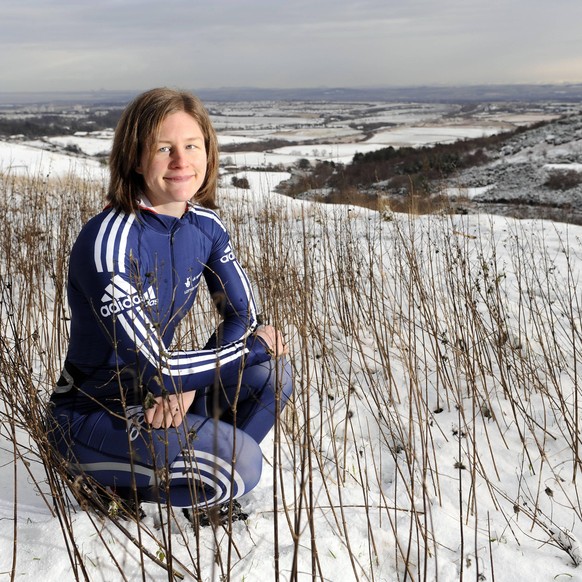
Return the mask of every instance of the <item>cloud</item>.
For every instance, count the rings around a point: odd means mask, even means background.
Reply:
[[[4,7],[0,27],[0,90],[139,89],[162,84],[197,88],[244,85],[268,87],[386,85],[501,82],[543,82],[560,77],[582,80],[582,70],[568,71],[582,52],[579,24],[582,20],[582,3],[577,0],[460,0],[317,0],[269,0],[194,2],[190,0],[102,0],[98,3],[63,0],[27,0]]]

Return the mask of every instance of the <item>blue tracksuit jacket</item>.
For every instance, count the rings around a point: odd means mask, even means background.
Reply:
[[[80,234],[71,252],[68,295],[72,317],[67,360],[87,375],[82,390],[89,396],[86,405],[91,406],[92,398],[119,398],[119,380],[131,390],[126,396],[130,403],[136,395],[141,402],[144,389],[158,396],[164,390],[168,392],[197,390],[214,382],[219,364],[222,374],[237,373],[243,359],[248,366],[268,359],[264,346],[251,335],[257,324],[257,316],[250,283],[232,251],[228,234],[215,212],[192,205],[181,219],[146,210],[130,215],[114,210],[106,210],[88,222]],[[169,351],[176,327],[192,306],[202,277],[225,318],[219,330],[202,350]]]

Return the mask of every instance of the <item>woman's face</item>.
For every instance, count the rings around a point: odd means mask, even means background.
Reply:
[[[143,175],[146,188],[145,195],[156,210],[161,213],[179,217],[185,213],[185,203],[193,197],[203,184],[207,166],[207,155],[204,136],[198,122],[186,112],[180,111],[168,115],[162,123],[157,141],[154,145],[153,157],[148,150],[143,152],[137,171]]]

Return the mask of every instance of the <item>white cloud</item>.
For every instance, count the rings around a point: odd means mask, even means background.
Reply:
[[[138,89],[160,84],[200,87],[251,85],[267,87],[338,85],[360,85],[505,82],[550,82],[560,78],[582,81],[582,72],[574,56],[582,53],[582,38],[578,30],[582,17],[582,3],[577,0],[556,0],[551,3],[540,0],[355,0],[295,0],[291,2],[284,0],[216,0],[212,2],[131,0],[103,0],[99,3],[64,0],[31,0],[4,7],[0,29],[0,90],[93,89]]]

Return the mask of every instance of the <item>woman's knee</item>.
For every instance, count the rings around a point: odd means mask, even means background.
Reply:
[[[197,438],[192,443],[192,455],[202,454],[204,459],[199,462],[199,467],[206,467],[209,475],[219,471],[227,481],[232,480],[234,497],[238,497],[256,486],[260,478],[262,470],[262,452],[260,446],[252,437],[242,430],[238,429],[227,423],[219,421],[207,420],[198,434]]]
[[[282,405],[284,405],[290,397],[293,391],[292,374],[292,369],[289,360],[282,358],[274,358],[250,368],[252,381],[257,386],[261,386],[263,389],[268,387],[272,393],[279,394]]]
[[[253,489],[258,483],[260,479],[262,471],[262,462],[263,458],[261,448],[257,442],[243,431],[237,430],[237,437],[239,442],[237,444],[237,454],[234,469],[235,473],[244,485],[244,491],[237,492],[237,497]]]

